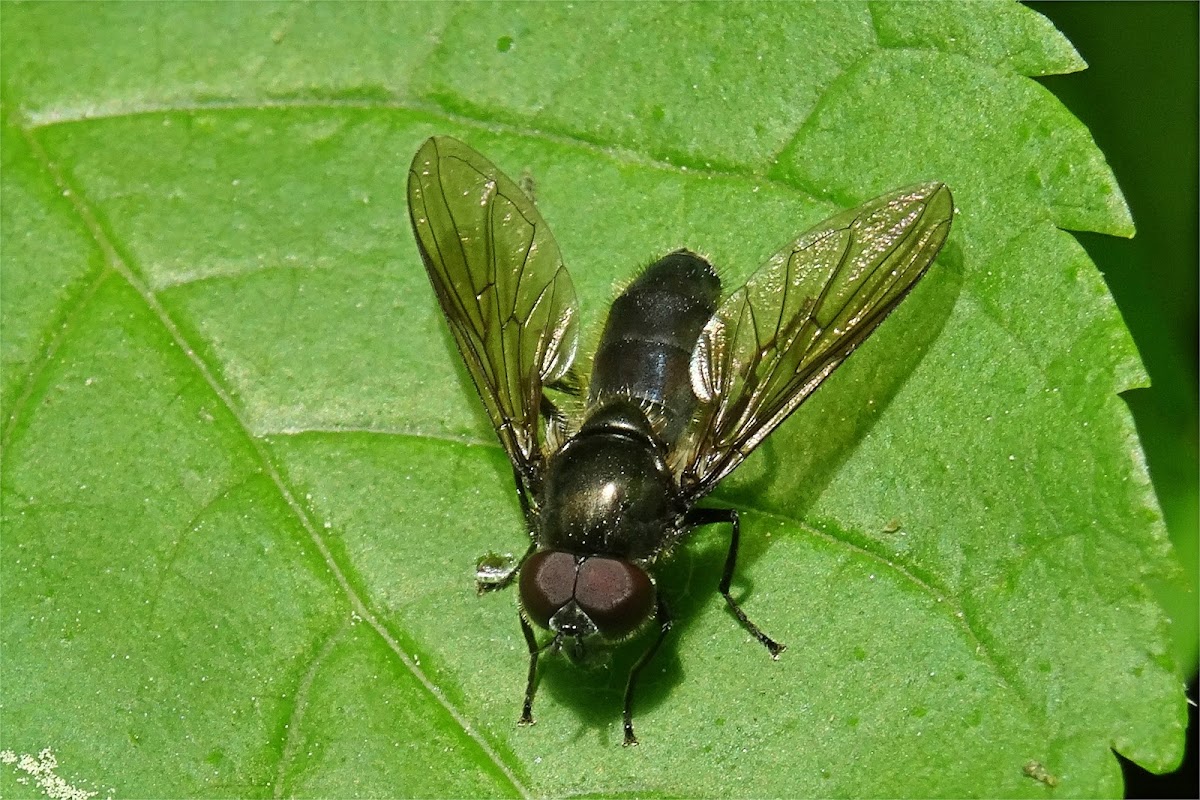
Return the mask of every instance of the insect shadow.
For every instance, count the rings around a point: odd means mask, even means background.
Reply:
[[[802,520],[896,397],[942,331],[961,292],[964,278],[961,251],[952,242],[939,256],[940,267],[921,284],[921,322],[877,335],[855,359],[850,359],[806,405],[758,448],[756,453],[714,492],[708,504],[741,508],[748,523],[739,554],[739,566],[731,591],[739,604],[751,603],[755,591],[753,565],[767,553],[774,539],[753,535],[754,511]],[[625,679],[645,648],[643,636],[612,649],[610,663],[594,669],[581,669],[565,659],[547,659],[539,675],[539,687],[571,712],[578,722],[577,739],[593,733],[605,738],[621,716],[620,698],[625,688]],[[727,545],[720,531],[705,528],[660,567],[658,578],[662,590],[671,598],[675,620],[672,636],[682,641],[702,611],[715,602],[730,619],[732,631],[740,632],[733,616],[712,589],[721,579]],[[687,676],[683,647],[662,648],[640,687],[639,704],[645,711],[658,707]],[[438,337],[455,374],[458,392],[467,397],[475,392],[474,383],[448,327],[438,325]],[[482,483],[503,492],[513,480],[511,468],[504,458],[489,458],[479,462]],[[468,432],[489,439],[490,420],[481,406],[471,403]],[[518,551],[522,545],[519,510],[515,509],[511,550]],[[783,639],[801,643],[804,631],[783,631]],[[494,600],[509,603],[502,594]]]

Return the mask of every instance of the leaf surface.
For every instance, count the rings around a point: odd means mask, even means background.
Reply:
[[[1157,771],[1181,758],[1184,703],[1162,613],[1145,586],[1168,570],[1169,550],[1128,411],[1116,393],[1145,383],[1140,361],[1100,276],[1067,229],[1131,236],[1133,227],[1116,182],[1084,127],[1028,76],[1079,69],[1079,56],[1040,17],[1018,6],[796,4],[448,5],[150,5],[7,5],[3,20],[3,371],[1,750],[56,753],[59,774],[81,789],[125,796],[433,795],[1042,796],[1049,789],[1023,772],[1032,759],[1058,778],[1057,796],[1121,794],[1115,750]],[[743,510],[744,542],[735,588],[751,617],[790,649],[774,664],[729,615],[716,591],[727,540],[719,527],[700,532],[660,575],[680,621],[645,679],[636,712],[641,748],[621,749],[620,696],[636,647],[617,653],[613,671],[585,672],[548,660],[531,729],[516,728],[527,660],[510,593],[475,597],[472,565],[487,550],[521,552],[525,541],[510,471],[440,317],[408,228],[403,189],[411,154],[432,133],[459,136],[515,177],[528,170],[594,330],[616,286],[663,253],[683,245],[710,256],[733,287],[804,227],[888,189],[938,178],[953,188],[959,213],[940,263],[877,333],[713,498]],[[5,796],[30,795],[16,768],[0,768]]]

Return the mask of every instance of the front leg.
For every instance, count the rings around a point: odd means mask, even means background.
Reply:
[[[656,620],[660,627],[659,634],[631,669],[626,688],[624,700],[624,746],[638,745],[638,741],[634,734],[632,722],[632,703],[635,684],[641,671],[656,653],[672,626],[672,620],[665,602],[659,597],[657,605]]]
[[[522,511],[528,527],[531,543],[525,552],[518,560],[509,555],[502,555],[489,551],[476,562],[476,584],[478,595],[505,588],[512,583],[524,561],[533,553],[537,545],[532,541],[538,526],[538,515],[536,505],[532,498],[532,489],[529,482],[515,464],[513,470],[514,479]]]
[[[523,726],[533,725],[532,708],[536,686],[537,662],[541,651],[544,647],[538,645],[534,632],[523,613],[519,613],[519,618],[523,634],[527,644],[530,659],[527,677],[527,683],[521,717],[517,724]]]
[[[719,589],[734,614],[743,626],[762,644],[767,648],[772,658],[776,658],[787,648],[764,634],[760,628],[749,619],[730,593],[730,588],[736,564],[740,538],[740,526],[738,512],[734,509],[697,508],[688,512],[684,519],[684,524],[690,526],[727,522],[732,527],[730,545]]]

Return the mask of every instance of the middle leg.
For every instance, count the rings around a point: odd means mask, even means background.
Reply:
[[[777,658],[787,647],[768,637],[755,623],[753,623],[730,594],[731,584],[736,565],[740,539],[740,525],[737,510],[730,509],[696,508],[690,511],[685,518],[684,523],[689,526],[728,522],[732,527],[730,545],[719,586],[719,590],[727,602],[730,608],[741,624],[762,644],[768,649],[772,658]]]

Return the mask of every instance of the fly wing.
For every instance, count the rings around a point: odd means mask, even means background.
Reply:
[[[928,183],[889,193],[823,222],[778,253],[720,307],[701,333],[691,364],[692,385],[701,407],[677,460],[684,495],[693,500],[707,493],[814,391],[881,323],[924,274],[948,236],[953,212],[951,192],[941,183]]]
[[[432,284],[457,345],[495,429],[523,484],[522,491],[535,490],[546,455],[541,415],[543,387],[564,377],[570,367],[577,346],[577,301],[574,288],[546,222],[519,186],[479,153],[451,137],[433,137],[420,147],[410,167],[408,183],[409,210],[415,237]]]

